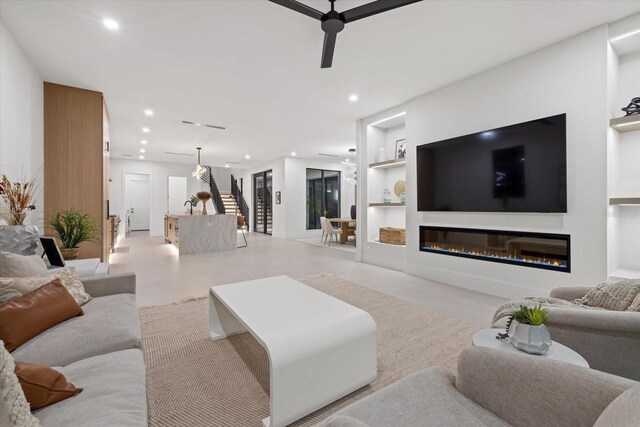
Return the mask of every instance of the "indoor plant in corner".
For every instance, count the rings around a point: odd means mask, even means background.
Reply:
[[[64,259],[70,260],[78,258],[79,244],[83,242],[94,241],[98,241],[100,236],[98,226],[96,222],[89,214],[70,209],[56,212],[49,220],[49,225],[54,231],[62,246],[60,249]]]
[[[27,255],[35,254],[39,237],[37,225],[24,224],[30,212],[36,209],[34,203],[38,190],[38,176],[34,175],[30,180],[23,178],[19,181],[13,183],[6,174],[1,176],[0,183],[0,217],[6,224],[0,226],[0,251],[4,251]]]
[[[509,317],[507,325],[507,330],[505,334],[500,334],[495,338],[508,340],[515,348],[528,353],[541,355],[547,353],[552,343],[548,330],[544,324],[548,318],[548,311],[539,304],[537,306],[529,307],[523,305]]]

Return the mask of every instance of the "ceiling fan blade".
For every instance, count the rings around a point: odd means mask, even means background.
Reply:
[[[347,23],[351,22],[403,6],[422,1],[423,0],[377,0],[367,4],[353,8],[343,12],[340,14],[346,24]]]
[[[274,3],[285,7],[320,21],[324,13],[308,6],[295,0],[268,0]]]
[[[335,34],[325,33],[321,63],[321,68],[331,68],[332,64],[336,40],[337,35]]]

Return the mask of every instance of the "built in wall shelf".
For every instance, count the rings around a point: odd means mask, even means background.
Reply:
[[[610,120],[610,126],[619,132],[627,132],[640,130],[640,114],[636,114],[636,115],[620,117],[621,118],[614,118]]]
[[[402,158],[400,159],[396,159],[379,162],[369,164],[369,168],[374,169],[383,169],[399,167],[404,167],[406,164],[406,159]]]
[[[406,205],[402,203],[398,202],[393,202],[395,203],[369,203],[369,207],[405,207]]]
[[[379,245],[383,247],[396,248],[402,248],[402,249],[406,248],[406,245],[398,245],[387,243],[380,242],[379,240],[369,240],[368,243],[369,244]]]
[[[612,205],[623,205],[621,206],[627,205],[640,206],[640,197],[632,197],[628,198],[610,198],[609,200],[609,204]]]
[[[624,269],[618,269],[610,274],[609,276],[610,278],[621,279],[640,279],[640,270]]]

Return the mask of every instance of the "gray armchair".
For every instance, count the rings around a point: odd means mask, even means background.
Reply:
[[[547,323],[552,339],[569,347],[583,356],[587,361],[591,368],[632,379],[640,382],[640,313],[623,311],[567,309],[559,308],[549,308],[549,319]],[[586,287],[561,287],[552,290],[549,296],[570,301],[582,297],[592,288]]]
[[[572,427],[584,426],[613,427],[631,426],[640,416],[637,400],[640,395],[640,383],[594,370],[565,363],[533,356],[478,347],[463,350],[458,361],[458,374],[456,378],[438,366],[417,372],[362,399],[341,410],[316,427],[368,427],[399,426],[408,427],[437,426],[442,427],[463,426],[512,426],[523,427],[554,426]]]

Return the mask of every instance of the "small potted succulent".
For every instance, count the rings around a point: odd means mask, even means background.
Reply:
[[[100,236],[100,230],[94,218],[88,214],[72,209],[64,211],[59,211],[54,214],[49,221],[49,225],[54,231],[62,246],[60,249],[64,259],[70,260],[78,258],[79,243],[90,241],[98,241]]]
[[[548,319],[548,311],[539,304],[536,306],[528,307],[523,305],[509,317],[507,324],[506,333],[498,334],[497,339],[507,339],[515,348],[528,353],[541,355],[547,353],[552,343],[548,330],[544,324]]]

